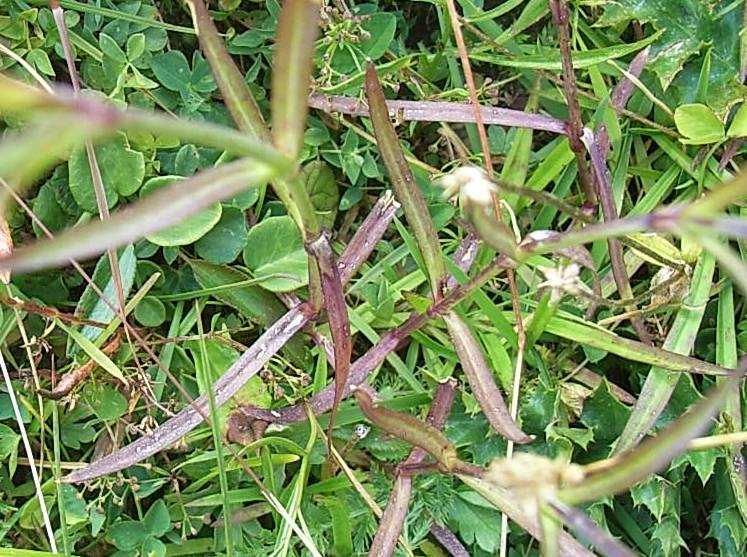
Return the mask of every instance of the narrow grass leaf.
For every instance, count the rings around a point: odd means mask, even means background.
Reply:
[[[100,349],[96,346],[87,338],[71,327],[67,327],[62,321],[57,320],[55,324],[68,334],[92,360],[116,379],[126,386],[129,383],[115,363]]]
[[[532,438],[522,431],[513,419],[504,401],[503,397],[487,364],[482,351],[471,331],[465,322],[455,312],[449,312],[444,317],[451,338],[474,397],[478,402],[488,421],[497,432],[515,443],[526,443],[531,442]]]
[[[270,134],[257,103],[239,69],[229,54],[222,39],[219,34],[203,0],[187,0],[192,9],[194,26],[197,31],[200,46],[212,70],[227,107],[238,128],[266,142],[270,142]]]
[[[662,348],[651,346],[617,335],[597,326],[578,321],[562,315],[556,315],[549,320],[545,329],[547,332],[583,345],[607,351],[626,359],[648,364],[672,371],[696,373],[711,375],[726,375],[729,371],[722,367]],[[510,321],[514,321],[511,312],[505,312],[505,317]]]
[[[279,150],[294,159],[300,151],[303,141],[308,110],[307,98],[313,65],[314,43],[318,33],[321,4],[314,0],[285,0],[279,18],[274,62],[271,105],[272,111],[272,132],[274,143]]]
[[[663,348],[668,351],[684,355],[690,353],[695,342],[710,294],[711,284],[715,266],[715,260],[711,255],[705,254],[699,259],[694,271],[691,283],[690,292],[684,300],[666,337]],[[680,378],[679,375],[655,366],[649,373],[639,395],[638,400],[616,445],[615,452],[629,450],[643,438],[653,426],[669,400]]]
[[[440,288],[446,273],[437,235],[425,201],[405,158],[396,133],[390,119],[383,91],[379,82],[374,65],[369,63],[366,70],[366,93],[377,143],[396,195],[403,207],[407,219],[412,229],[428,271],[431,288],[435,299],[439,299],[441,295]]]

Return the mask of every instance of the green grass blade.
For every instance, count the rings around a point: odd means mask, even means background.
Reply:
[[[734,290],[731,282],[726,282],[719,295],[717,310],[716,337],[716,363],[730,369],[736,368],[738,362],[734,297]],[[725,460],[737,507],[743,520],[747,524],[747,493],[745,489],[745,461],[742,453],[743,443],[735,443],[728,447],[729,457]],[[722,416],[722,421],[725,425],[725,434],[742,430],[741,387],[729,392],[726,399]],[[717,378],[718,385],[726,379]]]
[[[600,327],[580,320],[564,314],[557,314],[548,321],[545,328],[546,332],[576,343],[606,351],[626,359],[651,365],[677,372],[690,372],[711,375],[725,375],[729,372],[725,368],[668,350],[647,345],[612,333]],[[513,312],[504,312],[504,316],[510,322],[514,321]]]
[[[203,0],[187,0],[192,7],[194,25],[197,30],[201,49],[210,65],[227,107],[238,128],[266,142],[270,142],[270,133],[257,103],[240,71],[226,49],[223,40],[219,34]]]
[[[275,145],[290,158],[295,158],[300,151],[303,141],[308,110],[307,98],[313,65],[314,43],[317,36],[321,7],[319,1],[309,0],[285,0],[279,19],[274,62],[271,105],[272,109],[272,132]]]
[[[699,260],[693,272],[690,291],[679,310],[663,345],[663,349],[679,354],[688,354],[692,350],[710,294],[711,284],[715,268],[715,259],[711,256],[705,253]],[[654,367],[650,371],[639,396],[638,400],[616,445],[615,452],[630,450],[650,431],[669,400],[679,380],[679,376],[659,367]]]
[[[199,300],[195,301],[195,310],[197,317],[197,329],[199,337],[199,346],[201,367],[199,371],[202,375],[202,383],[207,391],[202,395],[207,397],[211,429],[215,451],[215,459],[217,464],[220,486],[223,515],[224,520],[225,546],[226,556],[231,557],[234,553],[231,523],[231,506],[228,496],[229,488],[223,452],[223,435],[221,431],[221,421],[218,412],[218,407],[213,389],[213,385],[211,369],[211,363],[208,359]]]
[[[56,319],[56,326],[60,328],[71,338],[78,344],[83,351],[103,369],[109,373],[113,377],[125,385],[129,384],[119,368],[105,353],[98,348],[87,338],[71,327],[67,327],[62,321]]]

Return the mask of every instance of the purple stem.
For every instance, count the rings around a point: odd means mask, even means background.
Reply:
[[[413,313],[403,324],[383,335],[377,343],[351,365],[348,381],[343,392],[343,398],[349,396],[353,388],[363,383],[371,372],[380,366],[389,354],[398,347],[400,343],[430,320],[442,315],[504,268],[506,262],[504,258],[498,258],[467,283],[456,288],[434,305],[425,314]],[[317,416],[331,408],[334,400],[334,385],[329,385],[305,403],[276,410],[267,410],[251,406],[242,406],[242,411],[250,417],[270,422],[287,423],[306,420],[306,403]]]
[[[177,441],[205,420],[207,415],[207,398],[203,395],[175,416],[171,418],[147,435],[82,469],[68,475],[63,480],[70,483],[85,481],[129,467],[162,450]],[[261,370],[266,362],[297,332],[308,322],[312,314],[304,303],[293,308],[269,328],[213,385],[216,404],[221,405],[233,396],[250,378]],[[374,234],[383,234],[394,215],[390,201],[384,196],[375,207],[383,210],[374,210],[363,223],[351,240],[347,256],[348,263],[345,269],[339,268],[342,281],[347,282],[367,258],[379,237]]]
[[[393,553],[407,513],[412,490],[412,476],[398,473],[384,513],[380,521],[377,532],[368,553],[370,557],[388,556]],[[448,379],[443,383],[439,384],[430,409],[426,422],[439,429],[443,429],[454,399],[456,383],[453,379]],[[408,457],[404,462],[405,466],[420,464],[427,455],[426,451],[418,447],[414,447]]]
[[[583,131],[583,125],[580,107],[577,96],[575,75],[572,63],[571,46],[571,40],[569,30],[569,11],[565,0],[549,0],[553,20],[558,31],[563,77],[563,88],[569,113],[569,121],[567,125],[567,134],[570,146],[575,155],[578,168],[579,183],[584,194],[586,206],[594,208],[597,204],[596,193],[594,189],[591,177],[584,153],[584,148],[581,138]]]
[[[434,522],[431,527],[430,531],[431,533],[447,551],[452,557],[470,557],[470,555],[466,549],[459,540],[456,535],[447,528],[440,525]]]
[[[440,101],[424,101],[388,100],[386,102],[390,117],[408,121],[443,122],[458,123],[475,123],[475,113],[472,104]],[[539,114],[532,114],[516,110],[480,105],[484,124],[490,124],[521,128],[526,128],[560,134],[566,134],[566,123],[559,119]],[[334,112],[357,116],[369,116],[369,111],[364,102],[356,98],[318,94],[312,94],[309,98],[309,106],[330,113]]]
[[[160,426],[155,430],[123,448],[63,478],[63,482],[70,483],[86,481],[124,469],[145,459],[177,441],[203,422],[208,412],[208,399],[206,395],[202,395],[178,414]],[[270,327],[216,382],[213,386],[216,405],[221,405],[229,399],[253,376],[261,370],[269,359],[296,333],[300,330],[310,317],[306,304],[295,308],[287,313]]]
[[[597,136],[588,128],[584,130],[583,140],[590,157],[604,220],[608,222],[618,219],[618,214],[614,199],[611,180],[607,166],[607,156],[610,146],[608,133],[602,125]],[[624,299],[632,297],[632,291],[624,260],[621,242],[614,237],[607,240],[613,276],[620,296]],[[625,76],[615,89],[611,97],[612,107],[623,108],[627,103],[634,90],[634,84]],[[638,315],[630,317],[630,322],[642,342],[646,344],[651,344],[652,340],[642,319]],[[632,60],[629,69],[629,73],[636,77],[643,71],[648,58],[649,49],[645,49]]]

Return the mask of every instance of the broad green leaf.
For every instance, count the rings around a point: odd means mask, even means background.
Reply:
[[[460,492],[459,496],[455,498],[449,513],[449,523],[464,542],[477,545],[482,551],[492,554],[497,551],[500,544],[500,529],[494,526],[500,522],[500,513],[475,492]]]
[[[595,440],[608,444],[615,440],[622,430],[630,414],[630,408],[621,403],[616,397],[611,394],[607,381],[604,379],[594,392],[583,402],[583,412],[580,421],[594,432]]]
[[[112,525],[108,530],[107,536],[113,545],[121,550],[129,550],[136,549],[147,537],[148,533],[143,523],[128,520]]]
[[[137,33],[132,35],[127,39],[126,50],[127,59],[131,62],[139,58],[145,52],[145,35],[142,33]]]
[[[124,415],[127,409],[128,403],[124,396],[118,391],[106,384],[102,383],[88,383],[82,393],[82,398],[100,420],[114,420]]]
[[[233,262],[242,251],[247,241],[247,235],[248,229],[244,212],[238,208],[223,206],[221,217],[217,224],[195,244],[196,253],[202,258],[210,263],[217,264],[225,264]]]
[[[18,446],[21,440],[21,436],[5,424],[0,423],[0,460],[8,462],[11,476],[13,475],[15,470],[18,452]]]
[[[191,78],[191,71],[188,60],[182,52],[178,50],[173,50],[153,56],[150,62],[150,66],[158,81],[169,90],[179,92],[184,91],[188,88]]]
[[[301,179],[304,183],[312,203],[316,211],[321,226],[331,229],[334,224],[340,199],[339,191],[333,171],[327,164],[321,161],[313,161],[304,166],[302,172]]]
[[[360,42],[358,46],[368,59],[375,61],[384,55],[395,35],[397,23],[396,16],[392,13],[379,12],[371,14],[362,24],[362,28],[370,34],[369,38]]]
[[[164,502],[162,499],[158,499],[148,510],[142,521],[143,525],[150,536],[160,537],[170,531],[172,527],[168,511]]]
[[[253,227],[248,234],[246,247],[243,252],[243,257],[246,265],[252,272],[254,277],[261,280],[260,285],[269,290],[277,292],[285,292],[294,290],[308,283],[308,259],[298,227],[290,217],[284,216],[267,218]]]
[[[115,315],[115,311],[101,299],[98,293],[91,285],[87,285],[76,306],[75,315],[87,319],[104,323],[109,323]],[[116,290],[116,285],[111,275],[111,270],[108,257],[103,255],[97,263],[92,276],[93,281],[97,288],[115,308],[119,308],[119,301]],[[118,251],[119,268],[122,284],[122,291],[125,301],[129,295],[134,280],[137,263],[133,246],[130,245]],[[80,331],[81,335],[93,342],[101,333],[101,329],[91,326],[83,326]],[[74,355],[80,349],[76,343],[68,342],[68,355]]]
[[[742,14],[738,9],[723,9],[724,3],[715,3],[708,0],[679,0],[675,3],[664,0],[617,0],[605,3],[605,11],[597,25],[622,26],[633,20],[652,24],[654,29],[659,30],[660,35],[652,45],[651,57],[647,67],[655,73],[664,89],[670,87],[675,98],[674,106],[689,102],[704,101],[723,116],[728,106],[739,98],[743,89],[738,80],[740,65],[739,55]],[[710,70],[707,77],[708,87],[707,99],[697,99],[698,81],[704,66],[706,48],[710,48]]]
[[[170,227],[145,236],[150,242],[162,246],[178,246],[190,244],[198,240],[214,227],[220,219],[222,210],[220,203],[215,203],[202,211],[184,219],[180,222]],[[184,178],[177,176],[161,176],[152,178],[145,183],[140,193],[142,198],[158,190],[170,186]]]
[[[164,304],[158,298],[151,296],[146,296],[138,304],[134,311],[134,317],[143,327],[156,327],[161,325],[165,321],[166,315],[166,310]]]
[[[144,177],[145,165],[143,153],[131,150],[124,134],[118,133],[110,140],[98,145],[94,148],[101,173],[108,204],[111,208],[117,201],[119,196],[130,196],[140,188]],[[75,200],[82,209],[90,213],[97,214],[98,210],[87,156],[84,148],[75,149],[68,162],[69,176],[69,186]]]
[[[747,103],[742,103],[734,116],[727,132],[728,137],[747,137]]]
[[[237,284],[249,280],[249,276],[239,271],[226,266],[220,266],[200,261],[191,260],[190,265],[199,284],[206,289],[223,287],[236,284],[235,286],[211,293],[215,298],[237,310],[242,315],[267,327],[273,323],[285,313],[285,308],[275,296],[266,290],[256,285],[250,284],[241,285]],[[297,365],[302,367],[306,365],[306,350],[303,340],[300,336],[293,336],[283,348],[284,353]]]
[[[684,136],[682,143],[700,145],[714,143],[724,139],[724,125],[713,112],[710,108],[702,104],[687,104],[679,106],[675,111],[674,117],[677,128],[680,134]]]
[[[75,487],[68,485],[61,485],[65,509],[65,524],[71,526],[89,521],[89,514],[86,507],[86,502],[82,495]]]

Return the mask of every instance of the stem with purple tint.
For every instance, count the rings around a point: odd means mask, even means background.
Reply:
[[[398,473],[378,529],[368,552],[369,557],[388,556],[393,553],[407,513],[412,490],[412,477],[406,474]],[[454,399],[456,383],[454,379],[449,379],[438,385],[426,422],[436,428],[443,429]],[[427,454],[422,448],[414,447],[404,462],[404,466],[419,464],[424,460]]]

